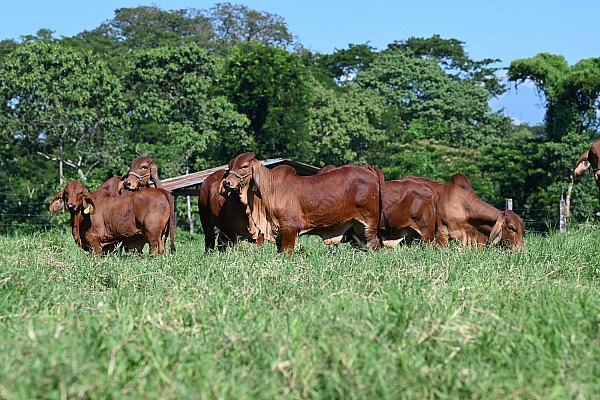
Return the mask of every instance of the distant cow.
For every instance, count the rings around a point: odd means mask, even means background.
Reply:
[[[141,250],[137,246],[141,243],[149,243],[151,253],[155,255],[164,253],[167,236],[171,235],[171,252],[175,251],[175,234],[173,220],[174,210],[173,199],[170,193],[163,189],[149,189],[114,197],[106,190],[101,190],[91,193],[78,181],[71,181],[54,198],[49,206],[50,212],[55,212],[66,206],[71,216],[72,234],[77,244],[84,249],[99,254],[114,248],[114,244],[122,241],[127,246]]]
[[[339,240],[350,227],[374,249],[380,248],[381,244],[378,228],[382,215],[382,195],[384,180],[383,173],[374,167],[354,165],[343,166],[327,173],[310,176],[298,176],[294,174],[278,173],[263,166],[251,151],[237,156],[229,162],[227,176],[222,182],[227,189],[239,190],[241,202],[248,206],[250,221],[259,230],[263,232],[267,240],[275,241],[279,252],[292,253],[298,235],[309,234],[321,236],[325,240]],[[255,197],[263,201],[258,208],[254,203]]]
[[[524,250],[524,221],[511,210],[501,211],[480,199],[474,191],[466,189],[455,182],[451,181],[436,188],[435,192],[437,213],[436,242],[442,245],[446,245],[450,239],[455,239],[460,241],[464,244],[473,246],[496,245],[500,244],[509,247],[513,247],[520,250]]]
[[[118,190],[120,190],[123,186],[126,190],[135,191],[141,188],[149,187],[162,188],[162,185],[158,175],[158,169],[153,158],[146,156],[135,158],[130,164],[130,168],[127,174],[122,177],[122,183]]]
[[[596,184],[600,191],[600,141],[596,141],[591,145],[590,149],[583,153],[577,162],[574,171],[573,176],[576,178],[580,177],[586,170],[592,168],[593,173]]]

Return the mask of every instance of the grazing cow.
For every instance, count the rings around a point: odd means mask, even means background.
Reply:
[[[167,235],[171,235],[171,251],[175,252],[173,214],[174,210],[173,199],[170,193],[163,189],[152,188],[115,197],[111,196],[108,190],[101,190],[91,193],[78,181],[71,181],[54,197],[48,209],[54,213],[66,205],[71,217],[72,234],[77,244],[85,250],[90,250],[97,254],[101,254],[113,249],[115,244],[121,241],[131,249],[141,250],[139,244],[149,243],[151,253],[155,255],[164,253]]]
[[[583,153],[577,162],[574,171],[573,176],[578,179],[583,173],[591,167],[593,172],[595,181],[598,188],[600,191],[600,141],[596,141],[591,145],[590,149]]]
[[[144,156],[134,159],[130,164],[130,168],[127,174],[122,177],[122,183],[119,188],[119,192],[123,186],[126,190],[135,191],[141,188],[149,187],[162,188],[162,185],[158,175],[158,169],[152,157]]]
[[[385,194],[384,209],[389,219],[390,229],[380,224],[384,247],[394,247],[400,244],[410,244],[416,239],[420,239],[424,242],[433,242],[435,238],[436,218],[435,196],[433,191],[424,183],[408,177],[385,182]]]
[[[426,242],[432,242],[435,238],[435,231],[436,215],[434,194],[431,188],[443,184],[426,178],[410,176],[395,180],[385,181],[384,211],[389,219],[389,226],[382,220],[379,227],[385,247],[394,247],[400,244],[410,244],[416,239],[420,239]],[[357,244],[351,227],[345,234],[341,241]],[[317,174],[327,173],[337,168],[333,165],[327,165],[318,170]],[[467,178],[462,175],[467,182]],[[457,180],[462,179],[457,176]]]
[[[436,239],[437,243],[445,246],[451,238],[460,241],[464,244],[477,247],[487,245],[502,245],[522,250],[524,249],[524,221],[511,210],[501,211],[480,199],[474,191],[465,188],[456,182],[451,181],[436,188],[435,193],[435,199],[437,212]]]
[[[449,182],[452,182],[460,186],[469,191],[474,191],[469,180],[466,176],[460,173],[456,173],[450,178]],[[412,179],[429,187],[430,189],[435,191],[439,187],[444,183],[427,178],[418,176],[406,176],[402,178]]]
[[[276,242],[279,252],[292,253],[297,235],[310,234],[321,236],[325,240],[339,241],[350,227],[374,249],[380,248],[381,244],[378,228],[382,215],[383,173],[375,167],[355,165],[342,166],[329,172],[312,176],[300,176],[268,169],[257,160],[254,153],[248,152],[237,156],[229,162],[228,172],[222,183],[226,188],[239,191],[241,202],[247,206],[251,225],[250,231],[259,230],[264,233],[265,239]],[[255,204],[256,197],[261,200],[260,205]]]

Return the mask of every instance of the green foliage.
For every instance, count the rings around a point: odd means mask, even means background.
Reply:
[[[159,160],[179,159],[179,165],[159,165],[168,177],[184,173],[186,158],[180,155],[186,155],[193,169],[205,169],[227,160],[251,145],[251,138],[244,132],[248,122],[245,117],[235,112],[234,107],[223,97],[216,94],[215,83],[219,76],[216,59],[194,44],[177,48],[168,48],[164,47],[136,52],[127,77],[127,82],[134,122],[139,128],[135,134],[136,152],[151,154]],[[224,140],[220,140],[222,132],[226,132]]]
[[[597,127],[600,96],[600,58],[581,60],[571,68],[563,56],[545,53],[541,53],[532,58],[515,60],[511,64],[508,71],[508,79],[518,85],[526,81],[532,81],[545,98],[547,109],[545,120],[548,136],[551,140],[558,141],[562,135],[571,132],[583,133],[585,130]]]
[[[214,7],[209,10],[208,15],[216,35],[216,45],[222,49],[230,47],[243,42],[259,41],[259,42],[283,48],[288,48],[294,44],[293,35],[290,33],[284,20],[281,16],[271,13],[253,10],[244,5],[238,4],[227,3],[217,3]]]
[[[97,57],[90,53],[73,50],[53,41],[38,41],[31,43],[24,43],[6,57],[1,69],[0,94],[0,118],[3,134],[8,142],[26,148],[29,154],[57,161],[60,181],[64,177],[63,165],[71,166],[81,179],[85,180],[87,175],[98,165],[120,150],[119,142],[113,140],[115,128],[122,124],[124,116],[124,107],[120,83]]]
[[[315,95],[313,104],[310,110],[310,128],[311,142],[315,150],[314,158],[306,161],[319,165],[342,165],[352,163],[371,163],[377,161],[377,153],[383,142],[384,132],[377,128],[383,109],[376,96],[373,92],[353,90],[343,91],[329,89],[319,85],[315,85]]]
[[[409,53],[418,58],[430,58],[437,61],[440,65],[453,79],[462,80],[467,80],[483,84],[491,96],[497,96],[503,94],[507,89],[495,73],[500,69],[488,66],[501,60],[497,59],[486,59],[479,61],[475,61],[470,59],[464,48],[465,43],[455,39],[447,39],[441,38],[438,34],[428,38],[420,38],[412,37],[404,41],[396,41],[388,46],[390,49],[401,49]]]
[[[573,229],[567,234],[527,235],[524,253],[491,248],[476,250],[452,246],[441,250],[423,245],[376,252],[358,252],[345,245],[332,248],[313,238],[302,238],[292,258],[276,256],[273,244],[259,249],[246,243],[222,254],[204,254],[201,240],[179,243],[177,254],[160,258],[118,256],[94,257],[77,248],[68,232],[0,237],[0,358],[0,392],[4,398],[110,397],[115,398],[137,397],[163,399],[192,398],[506,398],[515,394],[525,398],[593,398],[600,390],[596,367],[600,361],[598,318],[600,311],[600,272],[594,258],[581,255],[599,253],[598,225]]]
[[[313,150],[308,141],[308,112],[313,96],[309,72],[303,65],[299,57],[284,50],[261,42],[249,42],[236,45],[228,59],[223,84],[229,99],[237,106],[237,110],[247,116],[250,121],[250,128],[255,144],[256,153],[265,158],[283,156],[299,159],[310,159]]]

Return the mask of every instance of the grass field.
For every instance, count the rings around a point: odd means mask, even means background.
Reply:
[[[455,245],[440,250],[423,245],[376,252],[355,251],[345,246],[327,247],[314,237],[300,238],[294,257],[278,256],[270,243],[260,250],[247,243],[221,254],[204,254],[203,239],[179,241],[177,254],[159,258],[123,256],[96,257],[82,252],[69,234],[56,230],[39,235],[0,236],[0,399],[146,398],[151,399],[213,398],[258,399],[283,398],[397,399],[408,398],[504,398],[589,399],[600,396],[600,225],[573,229],[569,234],[527,235],[524,253],[496,249],[465,249]]]

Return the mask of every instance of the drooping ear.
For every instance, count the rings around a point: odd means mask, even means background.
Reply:
[[[158,168],[153,159],[150,166],[150,176],[153,181],[156,188],[162,188],[162,185],[158,175]]]
[[[573,175],[576,178],[580,177],[591,165],[588,161],[589,150],[582,154],[582,155],[577,162],[576,165]]]
[[[83,213],[92,215],[95,214],[95,207],[94,202],[91,196],[91,195],[87,189],[85,189],[80,193],[83,197],[82,208],[83,206]]]
[[[117,191],[119,195],[120,195],[125,181],[128,175],[124,175],[120,178],[118,183],[117,186]]]
[[[488,241],[488,244],[497,245],[499,244],[502,238],[502,230],[504,226],[506,219],[506,213],[504,210],[499,216],[494,226],[491,231]]]
[[[51,202],[49,206],[50,213],[51,212],[56,212],[59,210],[64,208],[64,198],[63,200],[64,193],[64,189],[62,189],[54,198]]]
[[[250,181],[251,185],[251,191],[259,193],[260,191],[260,173],[254,173],[259,171],[255,171],[254,165],[251,169],[251,177]]]

